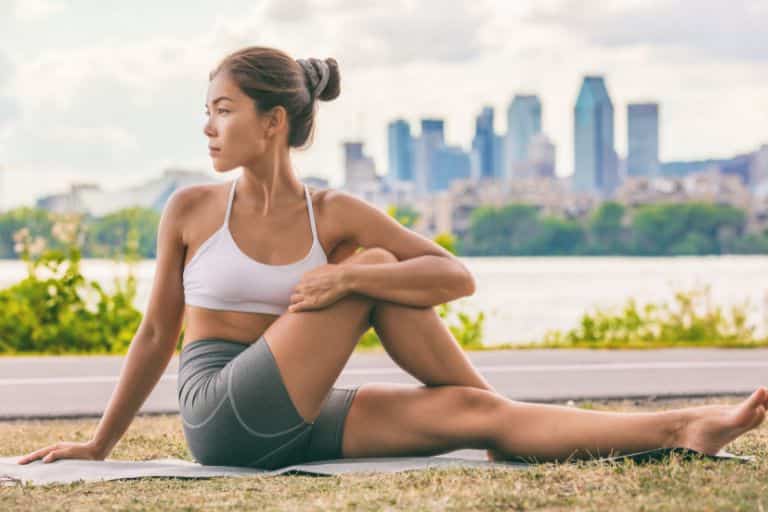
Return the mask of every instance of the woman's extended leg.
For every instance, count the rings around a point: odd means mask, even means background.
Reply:
[[[708,406],[647,413],[619,413],[582,410],[563,406],[515,402],[488,391],[462,386],[425,387],[399,384],[376,383],[361,386],[347,416],[342,449],[343,457],[360,457],[437,454],[461,448],[493,448],[510,456],[524,456],[543,461],[578,459],[635,452],[663,447],[686,447],[712,454],[743,433],[757,426],[763,421],[768,403],[768,389],[762,387],[737,406]]]

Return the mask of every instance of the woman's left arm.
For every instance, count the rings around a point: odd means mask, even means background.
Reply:
[[[329,217],[342,231],[342,238],[364,248],[379,247],[386,249],[397,257],[398,262],[377,264],[347,264],[339,266],[342,281],[349,292],[354,292],[393,302],[416,306],[433,306],[473,294],[475,290],[475,281],[467,267],[455,256],[433,241],[404,226],[381,210],[365,201],[344,191],[331,190],[325,198],[325,204],[328,209]]]
[[[351,263],[340,266],[339,270],[342,274],[342,281],[346,290],[397,303],[414,306],[423,307],[439,305],[474,293],[474,280],[463,265],[452,257],[429,255],[423,255],[403,261],[377,264],[361,264]]]

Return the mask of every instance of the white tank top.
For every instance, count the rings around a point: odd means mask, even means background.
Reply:
[[[285,312],[290,304],[290,298],[303,273],[327,263],[327,257],[318,239],[310,194],[306,183],[304,187],[313,240],[309,253],[302,260],[282,265],[270,265],[261,263],[249,257],[238,247],[229,230],[229,218],[238,176],[232,183],[223,225],[204,242],[183,270],[183,282],[185,303],[210,309],[267,313],[280,315]]]

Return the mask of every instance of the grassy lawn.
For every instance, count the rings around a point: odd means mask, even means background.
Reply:
[[[758,459],[753,463],[698,461],[683,461],[674,456],[669,462],[640,465],[630,462],[611,464],[584,461],[570,464],[542,464],[527,470],[434,469],[389,475],[350,475],[335,477],[280,476],[272,477],[216,478],[207,480],[148,479],[100,483],[0,488],[0,510],[211,510],[231,509],[288,510],[616,510],[768,510],[768,423],[732,442],[726,449],[732,453],[755,455]],[[175,457],[192,460],[185,446],[178,415],[138,417],[108,458],[130,460]],[[0,422],[0,456],[18,455],[60,440],[82,441],[87,439],[97,423],[96,419],[17,421]],[[720,397],[711,399],[655,401],[576,402],[577,407],[618,411],[647,411],[713,403],[736,403],[741,397]]]

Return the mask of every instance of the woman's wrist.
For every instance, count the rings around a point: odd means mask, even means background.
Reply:
[[[347,264],[343,265],[340,265],[340,275],[341,285],[344,291],[348,294],[356,292],[357,280],[356,282],[357,275],[355,271],[354,264]]]
[[[107,443],[101,442],[94,438],[87,442],[93,451],[96,458],[103,460],[111,452],[111,447]]]

